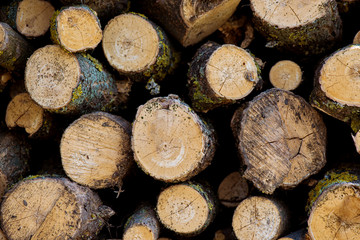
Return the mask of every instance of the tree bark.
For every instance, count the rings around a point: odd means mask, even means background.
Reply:
[[[325,155],[326,151],[326,128],[319,114],[302,98],[284,90],[276,89],[271,89],[260,94],[247,104],[246,108],[241,108],[235,112],[231,124],[235,138],[238,143],[238,150],[241,155],[243,162],[247,167],[243,177],[253,182],[256,187],[263,192],[269,194],[273,193],[277,187],[292,188],[311,175],[316,173],[325,165],[326,161]]]
[[[95,111],[116,111],[119,106],[119,96],[115,82],[111,75],[103,68],[102,64],[88,54],[72,54],[66,52],[58,46],[54,45],[48,45],[35,51],[28,60],[25,72],[25,82],[26,88],[33,100],[43,108],[52,112],[67,114],[80,114]]]
[[[300,230],[299,230],[290,234],[285,236],[285,237],[280,238],[277,240],[310,240],[310,238],[308,234],[306,229],[302,229]]]
[[[218,198],[221,204],[222,204],[227,207],[237,207],[237,206],[241,201],[247,197],[249,193],[249,189],[247,181],[243,178],[239,172],[232,172],[223,179],[218,188]]]
[[[342,24],[339,15],[336,0],[321,0],[301,2],[292,0],[292,1],[281,0],[276,2],[271,0],[251,0],[251,7],[253,11],[254,18],[253,19],[255,27],[265,38],[280,50],[293,52],[297,54],[306,55],[320,54],[334,47],[340,41],[342,33]]]
[[[213,42],[208,42],[200,47],[193,58],[190,64],[188,75],[189,93],[192,103],[193,108],[197,111],[206,112],[217,107],[228,104],[234,103],[250,94],[260,80],[260,69],[252,56],[243,49],[231,44],[220,45]]]
[[[232,16],[241,0],[220,0],[202,1],[186,0],[160,1],[150,0],[148,1],[142,1],[138,3],[142,11],[149,17],[157,21],[162,26],[185,47],[196,44],[214,32]]]
[[[288,60],[283,60],[278,62],[274,65],[271,67],[269,75],[269,79],[271,83],[274,87],[289,91],[294,90],[301,84],[302,80],[302,72],[300,67],[295,62]]]
[[[65,131],[61,139],[60,150],[63,168],[68,176],[74,181],[80,184],[96,189],[107,188],[117,186],[121,190],[123,179],[127,174],[133,163],[133,159],[130,145],[131,129],[131,124],[121,117],[102,112],[97,112],[84,115],[71,124]]]
[[[92,239],[104,225],[107,218],[111,217],[115,213],[108,207],[103,205],[97,194],[89,189],[78,185],[64,178],[53,178],[41,176],[37,177],[30,177],[16,184],[4,197],[1,207],[1,224],[2,228],[10,240],[37,239]]]
[[[214,218],[216,209],[215,202],[213,195],[209,188],[208,188],[196,183],[188,182],[170,186],[161,192],[158,198],[156,210],[162,225],[178,234],[186,236],[195,236],[199,234],[207,228]]]
[[[170,95],[166,97],[153,98],[138,108],[132,130],[132,147],[134,154],[134,158],[143,171],[156,179],[168,182],[172,182],[185,181],[196,175],[207,167],[210,163],[214,155],[216,142],[213,129],[207,124],[183,102],[175,95]]]

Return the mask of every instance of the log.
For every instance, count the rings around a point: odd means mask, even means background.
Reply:
[[[289,216],[286,208],[283,203],[282,203],[277,200],[259,196],[252,196],[242,201],[235,210],[233,217],[232,224],[233,230],[238,240],[244,239],[261,240],[274,240],[284,233],[289,222]]]
[[[95,113],[85,114],[73,122],[65,131],[62,137],[60,145],[60,150],[62,165],[68,177],[80,184],[95,189],[107,188],[116,186],[121,190],[124,177],[126,176],[133,163],[133,159],[130,145],[131,127],[130,123],[121,117],[103,112],[93,112]]]
[[[77,6],[64,7],[55,13],[51,19],[51,38],[54,43],[59,45],[63,48],[70,52],[83,52],[87,50],[91,50],[95,49],[102,39],[102,31],[101,27],[100,22],[96,14],[92,9],[85,5]]]
[[[121,74],[126,75],[137,81],[142,81],[154,84],[164,79],[168,73],[172,72],[176,66],[179,57],[174,52],[166,35],[162,29],[143,15],[134,13],[122,14],[109,21],[104,30],[104,35],[102,45],[105,56],[110,65]],[[155,94],[159,93],[159,89],[155,89],[158,85],[151,91]]]
[[[78,185],[64,178],[59,178],[39,176],[40,177],[30,177],[16,184],[4,197],[1,207],[1,227],[10,240],[37,239],[93,239],[97,233],[104,225],[106,220],[115,213],[108,207],[103,205],[98,195],[87,188]]]
[[[312,106],[335,118],[347,123],[351,125],[352,130],[356,133],[360,130],[360,120],[359,116],[360,106],[360,97],[358,94],[360,87],[357,83],[360,76],[358,68],[360,67],[360,63],[358,59],[360,55],[360,46],[356,45],[350,45],[335,52],[321,62],[316,73],[314,81],[314,88],[310,97],[310,102]]]
[[[139,2],[141,9],[147,16],[156,21],[162,26],[185,47],[196,44],[214,32],[232,16],[240,2],[240,0],[195,1],[191,0],[158,1],[153,0],[143,1]]]
[[[311,239],[321,240],[330,239],[358,239],[360,236],[360,231],[359,227],[360,221],[360,210],[359,206],[360,200],[359,174],[350,169],[348,170],[337,170],[328,172],[325,176],[309,194],[308,209],[310,209],[310,215],[308,219],[308,232]]]
[[[289,234],[284,237],[277,239],[280,240],[310,240],[310,237],[309,237],[306,229],[301,229],[297,231]]]
[[[33,100],[43,108],[52,112],[66,114],[72,114],[76,115],[96,111],[116,111],[118,107],[118,98],[117,87],[113,78],[96,59],[87,54],[73,54],[66,52],[57,45],[48,45],[35,51],[28,60],[25,71],[25,82],[26,88]]]
[[[336,0],[295,1],[282,0],[278,1],[266,0],[251,0],[250,2],[254,17],[253,19],[256,30],[260,32],[272,45],[276,45],[277,49],[303,55],[308,55],[321,54],[334,47],[341,38],[342,34],[342,24],[338,12]]]
[[[7,240],[7,238],[5,234],[4,234],[2,230],[0,230],[0,240]]]
[[[214,131],[211,126],[205,123],[188,105],[183,102],[175,95],[170,95],[167,97],[154,98],[139,107],[132,128],[132,147],[134,154],[134,159],[144,172],[156,179],[168,182],[172,182],[185,181],[196,175],[203,170],[210,164],[215,152],[215,140]]]
[[[242,177],[240,173],[236,171],[231,173],[225,177],[219,185],[217,195],[220,202],[222,204],[227,207],[237,207],[237,206],[241,201],[247,197],[249,193],[249,189],[247,181]]]
[[[8,128],[10,129],[18,127],[23,128],[28,133],[30,137],[38,138],[49,137],[54,133],[54,123],[53,119],[49,113],[48,113],[31,99],[29,93],[20,93],[13,98],[8,105],[6,111],[5,121]]]
[[[7,70],[3,68],[0,68],[0,92],[1,94],[4,90],[8,85],[8,84],[13,78],[12,79],[12,74]]]
[[[160,229],[160,224],[157,218],[156,213],[150,206],[143,206],[137,210],[130,216],[125,224],[124,229],[123,240],[134,240],[134,239],[158,240]]]
[[[294,90],[301,84],[302,80],[302,71],[299,65],[298,66],[295,62],[288,60],[283,60],[278,62],[274,65],[271,67],[269,75],[269,79],[271,83],[274,87],[289,91]]]
[[[156,209],[160,222],[167,228],[180,235],[187,236],[196,236],[205,230],[215,217],[215,201],[213,197],[213,194],[210,189],[197,183],[187,182],[171,186],[163,190],[160,194],[158,198]]]
[[[196,53],[191,62],[189,67],[188,76],[189,94],[193,108],[197,111],[206,112],[220,106],[234,103],[238,100],[242,99],[251,93],[261,78],[259,67],[252,56],[248,52],[243,49],[231,44],[220,45],[213,42],[208,42],[201,46]]]
[[[6,23],[0,22],[0,66],[6,69],[11,72],[16,72],[22,74],[26,64],[27,58],[32,54],[32,48],[24,38],[14,30]]]
[[[325,155],[326,151],[326,129],[321,117],[303,98],[285,90],[277,89],[270,89],[260,94],[247,104],[246,109],[240,108],[235,112],[231,122],[231,126],[236,140],[238,142],[237,147],[243,162],[247,167],[243,177],[253,182],[256,187],[264,193],[269,194],[273,193],[276,188],[281,187],[286,189],[293,188],[309,176],[316,173],[325,165],[326,161]]]
[[[353,44],[360,44],[360,31],[358,31],[354,37],[353,40]]]

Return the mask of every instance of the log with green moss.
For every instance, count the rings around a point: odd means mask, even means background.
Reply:
[[[357,133],[360,129],[360,96],[358,93],[360,89],[358,82],[360,78],[360,61],[358,60],[360,56],[360,46],[356,45],[350,45],[333,53],[321,63],[315,77],[313,90],[310,97],[310,102],[312,106],[320,110],[333,117],[349,124],[354,132]]]
[[[24,69],[28,58],[32,53],[32,48],[26,40],[6,23],[0,22],[0,66],[6,69],[11,72],[20,73],[18,74],[23,74]]]
[[[25,82],[26,88],[33,100],[38,104],[45,109],[56,113],[71,114],[81,114],[99,110],[109,112],[118,110],[119,105],[119,96],[116,84],[113,78],[104,68],[102,64],[88,54],[76,54],[68,53],[59,46],[55,45],[48,45],[37,50],[32,54],[27,63],[25,73]]]
[[[186,182],[175,185],[173,185],[163,190],[160,194],[158,198],[156,210],[161,223],[167,228],[180,235],[187,236],[196,236],[205,230],[214,219],[216,211],[216,202],[213,193],[209,187],[198,183],[190,182]]]
[[[55,12],[55,13],[51,20],[51,38],[54,43],[59,45],[63,48],[70,52],[83,52],[87,50],[91,50],[95,49],[102,39],[102,31],[101,27],[100,22],[96,14],[92,9],[85,5],[78,6],[73,6],[65,7]]]
[[[136,239],[157,240],[159,236],[160,230],[160,224],[157,218],[156,213],[152,207],[146,205],[139,208],[130,216],[125,224],[124,229],[123,240],[132,240]]]
[[[197,111],[206,112],[220,106],[231,104],[246,97],[256,86],[260,80],[260,68],[255,61],[251,54],[243,49],[231,44],[220,45],[213,42],[207,42],[198,49],[190,64],[188,75],[189,95],[192,102],[192,107]]]
[[[166,75],[172,72],[176,66],[179,59],[179,54],[174,51],[166,35],[162,29],[143,15],[134,13],[122,14],[109,21],[104,30],[102,45],[105,56],[111,66],[121,74],[131,77],[134,81],[143,81],[147,82],[147,88],[153,94],[158,94],[160,90],[158,83],[164,79]]]
[[[164,1],[148,0],[146,1],[134,1],[140,7],[142,12],[159,23],[162,26],[185,47],[196,44],[214,32],[232,16],[241,0],[192,1],[194,0],[182,0]]]
[[[254,17],[253,19],[255,27],[266,39],[270,45],[275,46],[280,50],[291,52],[298,54],[305,55],[321,54],[334,47],[341,40],[342,32],[342,23],[338,12],[336,0],[297,1],[293,0],[289,1],[285,0],[276,1],[270,0],[251,0],[250,2]]]
[[[352,169],[339,169],[328,172],[325,176],[315,187],[309,194],[307,209],[310,214],[308,221],[308,232],[311,239],[321,240],[334,239],[359,239],[360,235],[360,228],[358,227],[360,223],[360,210],[359,206],[360,202],[360,179],[359,170],[352,166]]]

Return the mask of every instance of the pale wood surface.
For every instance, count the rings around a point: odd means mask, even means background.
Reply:
[[[270,81],[273,86],[284,90],[294,90],[299,86],[302,81],[302,72],[300,66],[295,63],[295,62],[288,60],[282,60],[273,65],[270,71],[269,76]]]

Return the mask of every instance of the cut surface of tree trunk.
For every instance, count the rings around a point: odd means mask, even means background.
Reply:
[[[360,44],[360,31],[359,32],[358,31],[354,37],[353,42],[353,44]]]
[[[160,229],[160,225],[157,218],[156,213],[150,206],[144,206],[139,209],[132,215],[129,218],[125,224],[124,231],[123,240],[157,240],[159,236]]]
[[[131,126],[126,120],[121,117],[103,112],[97,112],[84,115],[71,124],[65,131],[61,140],[60,149],[62,164],[67,175],[74,181],[78,183],[95,189],[106,188],[116,186],[121,189],[123,179],[128,172],[133,162],[130,142]]]
[[[238,206],[235,211],[233,216],[232,225],[234,232],[236,236],[239,240],[245,239],[262,240],[275,240],[286,230],[286,226],[289,222],[288,215],[287,211],[283,205],[277,201],[265,197],[253,196],[242,201]]]
[[[108,207],[103,205],[98,195],[87,188],[78,185],[64,178],[36,177],[31,179],[31,177],[18,183],[7,193],[1,206],[1,224],[2,228],[8,237],[13,240],[34,239],[92,239],[96,234],[105,225],[105,220],[115,213]]]
[[[86,113],[97,110],[106,111],[115,111],[118,107],[118,96],[117,87],[114,80],[111,76],[96,59],[87,54],[73,54],[66,52],[57,45],[48,45],[35,51],[28,60],[25,72],[25,82],[26,88],[33,100],[43,108],[57,113],[72,114]]]
[[[277,240],[310,240],[310,237],[309,237],[306,229],[302,229],[300,230],[299,230],[290,234],[285,236],[285,237],[280,238]]]
[[[221,0],[201,1],[185,0],[163,1],[158,1],[152,0],[150,1],[142,1],[141,5],[143,12],[151,18],[157,21],[171,34],[185,47],[195,44],[199,42],[212,33],[228,20],[235,11],[241,0]]]
[[[302,98],[284,90],[278,89],[271,89],[260,94],[249,102],[246,109],[236,111],[231,122],[234,135],[238,142],[238,149],[243,161],[247,168],[244,174],[245,178],[253,182],[256,187],[263,192],[269,194],[273,193],[277,187],[292,188],[311,175],[316,173],[325,165],[326,161],[325,155],[326,151],[326,129],[320,115]]]
[[[17,10],[16,19],[16,27],[18,31],[23,35],[29,38],[37,37],[42,36],[47,32],[50,26],[50,20],[55,11],[55,10],[51,3],[47,1],[39,0],[24,0],[19,2]]]
[[[271,83],[274,87],[279,88],[285,90],[294,90],[299,86],[302,81],[302,72],[300,67],[295,62],[287,60],[283,60],[278,62],[271,68],[269,75],[269,78]]]
[[[274,1],[270,0],[250,0],[254,16],[254,23],[257,30],[270,42],[272,42],[280,49],[306,55],[313,54],[320,54],[333,47],[341,39],[342,29],[341,19],[338,12],[336,0],[319,0],[309,1],[287,0]]]
[[[97,17],[95,12],[87,6],[83,5],[84,6],[74,6],[62,8],[61,10],[56,12],[52,18],[51,25],[51,37],[53,41],[61,46],[67,50],[71,52],[78,52],[95,49],[102,39],[102,31],[99,19]]]
[[[252,92],[260,78],[257,65],[253,57],[248,52],[243,49],[231,44],[220,45],[213,42],[208,42],[200,47],[190,64],[188,75],[189,89],[189,93],[194,109],[197,111],[207,112],[207,111],[222,105],[233,103],[237,100],[242,99]]]
[[[244,178],[243,178],[239,172],[232,172],[223,179],[218,188],[218,196],[219,200],[224,206],[229,207],[236,207],[241,201],[247,197],[249,193],[249,189],[248,184]]]
[[[208,189],[205,188],[201,185],[193,183],[183,183],[168,187],[160,193],[157,203],[156,210],[160,220],[165,227],[179,234],[183,235],[194,236],[204,231],[214,218],[215,212],[215,203]]]
[[[210,163],[213,157],[215,149],[215,139],[213,129],[202,121],[190,108],[175,95],[170,95],[167,97],[154,98],[139,107],[133,125],[132,147],[134,154],[134,158],[143,171],[156,179],[168,182],[184,181],[194,176],[206,168]]]

